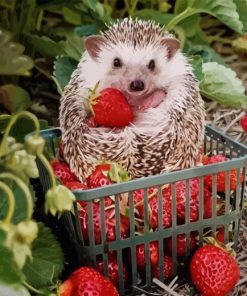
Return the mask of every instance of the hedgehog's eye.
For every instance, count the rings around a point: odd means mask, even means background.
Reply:
[[[113,64],[115,68],[119,68],[122,67],[122,63],[120,59],[119,58],[115,58],[113,62]]]
[[[152,61],[151,59],[148,65],[148,67],[152,72],[155,68],[155,62],[152,58]]]

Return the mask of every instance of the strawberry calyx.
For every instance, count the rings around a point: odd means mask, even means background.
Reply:
[[[97,104],[97,100],[100,94],[98,93],[100,92],[97,92],[100,82],[99,80],[92,89],[90,88],[88,88],[89,95],[88,96],[86,99],[87,104],[88,108],[93,115],[94,116],[95,114],[93,108],[94,105]]]
[[[217,247],[221,249],[227,253],[230,256],[234,258],[236,258],[236,253],[232,248],[232,247],[234,243],[232,242],[227,243],[229,244],[225,244],[221,242],[215,237],[207,236],[209,237],[204,237],[204,240],[203,245],[212,245]]]

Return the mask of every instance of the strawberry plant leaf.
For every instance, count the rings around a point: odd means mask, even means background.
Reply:
[[[0,104],[1,104],[11,113],[16,113],[19,111],[26,110],[31,105],[31,101],[29,93],[24,89],[18,86],[11,84],[7,84],[0,87]]]
[[[58,57],[54,63],[54,75],[61,89],[63,90],[63,89],[68,83],[70,79],[71,75],[76,68],[78,63],[77,61],[67,56],[62,56],[64,57]]]
[[[243,26],[243,32],[246,32],[247,30],[247,0],[233,0],[233,1],[235,4],[237,8],[237,11],[239,15],[240,21],[242,22]]]
[[[39,231],[37,239],[33,242],[32,247],[32,253],[33,259],[31,260],[28,258],[24,267],[23,271],[26,277],[26,280],[28,283],[36,288],[44,287],[49,285],[53,285],[57,280],[62,271],[63,267],[64,259],[63,253],[60,245],[53,234],[50,229],[46,227],[43,223],[38,223]]]
[[[0,255],[1,253],[0,260],[0,267],[1,265],[0,272],[0,282],[8,284],[17,284],[21,283],[24,278],[23,274],[21,272],[18,268],[14,260],[14,256],[11,250],[10,250],[2,244],[4,240],[6,235],[4,231],[0,229]]]
[[[1,64],[0,71],[0,75],[21,75],[28,76],[30,75],[30,71],[33,67],[33,62],[31,58],[25,55],[23,55],[24,49],[24,48],[21,44],[14,42],[11,41],[12,37],[12,35],[8,32],[0,29],[0,66]]]
[[[55,58],[57,55],[61,55],[66,53],[65,48],[64,41],[56,42],[48,37],[46,36],[40,36],[32,34],[26,34],[27,38],[28,36],[28,41],[34,48],[37,51],[41,54],[46,57],[51,57]]]
[[[200,82],[203,78],[202,66],[203,62],[202,58],[198,55],[193,55],[195,56],[192,56],[189,60],[192,65],[193,65],[194,73],[196,77]]]
[[[189,0],[180,2],[182,3],[178,5],[175,10],[178,14],[169,22],[167,26],[169,30],[172,29],[179,23],[188,17],[195,14],[206,13],[211,15],[217,18],[223,23],[232,29],[239,33],[243,33],[243,25],[239,18],[239,14],[238,14],[236,5],[233,0],[224,1],[220,0]],[[181,1],[176,1],[179,2]]]
[[[243,109],[247,107],[247,98],[244,93],[245,93],[245,89],[240,79],[236,77],[236,73],[231,69],[219,64],[215,62],[209,62],[202,65],[202,70],[204,77],[200,83],[200,90],[202,95],[212,100],[214,100],[223,105],[234,108],[243,108]]]
[[[144,9],[140,10],[137,10],[134,15],[134,17],[137,17],[144,20],[148,20],[152,19],[153,20],[157,23],[162,25],[166,25],[167,24],[172,20],[174,16],[171,14],[166,13],[162,13],[156,10],[152,9]]]
[[[89,25],[84,25],[76,27],[74,30],[74,31],[78,36],[82,37],[91,35],[99,33],[98,32],[98,28],[96,24],[87,24]]]

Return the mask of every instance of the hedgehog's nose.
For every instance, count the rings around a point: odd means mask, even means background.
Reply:
[[[143,81],[141,80],[135,80],[131,82],[130,86],[130,90],[133,91],[140,91],[144,90],[144,88],[145,86]]]

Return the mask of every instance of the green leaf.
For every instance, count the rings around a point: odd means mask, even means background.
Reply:
[[[204,63],[209,62],[216,62],[223,65],[227,67],[226,63],[225,62],[222,57],[218,54],[216,52],[214,49],[206,45],[195,45],[190,42],[187,41],[186,45],[184,48],[184,52],[188,55],[192,56],[193,55],[198,55],[202,58]]]
[[[174,13],[177,14],[181,13],[182,12],[187,8],[189,0],[179,0],[177,1],[176,2],[174,8]]]
[[[144,20],[153,20],[158,24],[165,25],[169,23],[173,17],[173,15],[171,14],[166,13],[162,13],[156,10],[150,9],[140,9],[142,10],[137,10],[133,16],[133,17],[137,17]]]
[[[246,32],[247,30],[247,0],[233,0],[237,8],[237,11],[239,15],[240,21],[242,22],[243,26],[243,32]]]
[[[14,214],[12,219],[12,223],[17,224],[23,220],[27,218],[27,203],[25,195],[21,189],[13,182],[6,179],[6,181],[4,178],[4,182],[9,185],[11,189],[13,192],[15,199],[15,207]],[[0,220],[1,220],[6,216],[8,209],[7,197],[6,197],[5,193],[1,192],[0,207]],[[34,199],[34,193],[30,185],[29,187]]]
[[[210,62],[208,63],[204,63],[202,68],[204,77],[200,83],[201,94],[210,99],[214,100],[223,105],[234,108],[243,108],[243,109],[247,107],[247,98],[244,93],[245,93],[245,89],[240,79],[236,77],[236,73],[229,68],[227,68],[215,62]]]
[[[85,5],[94,11],[96,10],[96,8],[98,1],[96,0],[84,0],[83,3],[84,1],[84,5]]]
[[[1,253],[0,260],[0,282],[8,284],[17,284],[21,283],[24,278],[22,273],[21,272],[18,268],[14,260],[14,257],[12,251],[8,249],[8,248],[1,244],[0,245],[0,255]],[[0,230],[1,233],[3,231],[1,230]]]
[[[26,34],[28,38],[28,42],[31,43],[35,50],[46,57],[51,57],[55,58],[57,55],[61,55],[66,53],[65,48],[64,42],[63,41],[57,42],[53,41],[53,40],[46,36],[40,36],[32,34]]]
[[[203,79],[202,65],[203,63],[202,58],[198,55],[194,55],[196,56],[192,56],[189,60],[189,62],[193,65],[194,73],[197,79],[200,81]]]
[[[30,71],[33,67],[33,62],[31,58],[27,56],[23,55],[24,49],[24,48],[21,44],[17,43],[11,41],[12,37],[12,35],[8,32],[0,29],[0,75],[22,75],[26,76],[30,75]]]
[[[31,101],[29,93],[27,91],[20,87],[12,84],[8,84],[0,87],[0,104],[3,104],[6,109],[11,113],[16,113],[19,111],[26,110],[31,105]]]
[[[33,260],[28,259],[23,269],[23,271],[26,277],[26,281],[31,285],[38,288],[53,284],[56,282],[61,273],[63,269],[64,258],[61,247],[53,234],[49,228],[45,227],[43,223],[39,223],[39,231],[37,239],[33,242],[32,247],[32,252]]]
[[[82,37],[91,35],[99,33],[98,32],[98,28],[96,24],[89,24],[87,25],[83,25],[75,28],[74,31],[78,36]]]
[[[237,8],[233,0],[221,1],[223,0],[197,0],[195,1],[191,1],[193,2],[191,6],[192,7],[196,9],[198,13],[206,13],[210,14],[215,17],[228,26],[232,29],[242,34],[243,26],[242,22],[239,20],[239,16],[237,12]]]
[[[54,75],[61,89],[63,89],[68,83],[70,79],[71,75],[76,68],[78,63],[77,61],[69,57],[65,57],[58,57],[54,63]]]
[[[239,18],[239,15],[237,11],[237,8],[233,0],[189,0],[187,1],[181,1],[181,4],[179,4],[175,10],[176,13],[180,12],[169,22],[168,27],[169,30],[173,29],[176,25],[191,15],[203,13],[209,14],[215,17],[232,29],[241,34],[243,30],[243,25]]]
[[[81,16],[79,12],[74,9],[72,9],[68,7],[64,7],[63,9],[63,13],[65,21],[71,24],[76,25],[80,25],[81,23]]]

